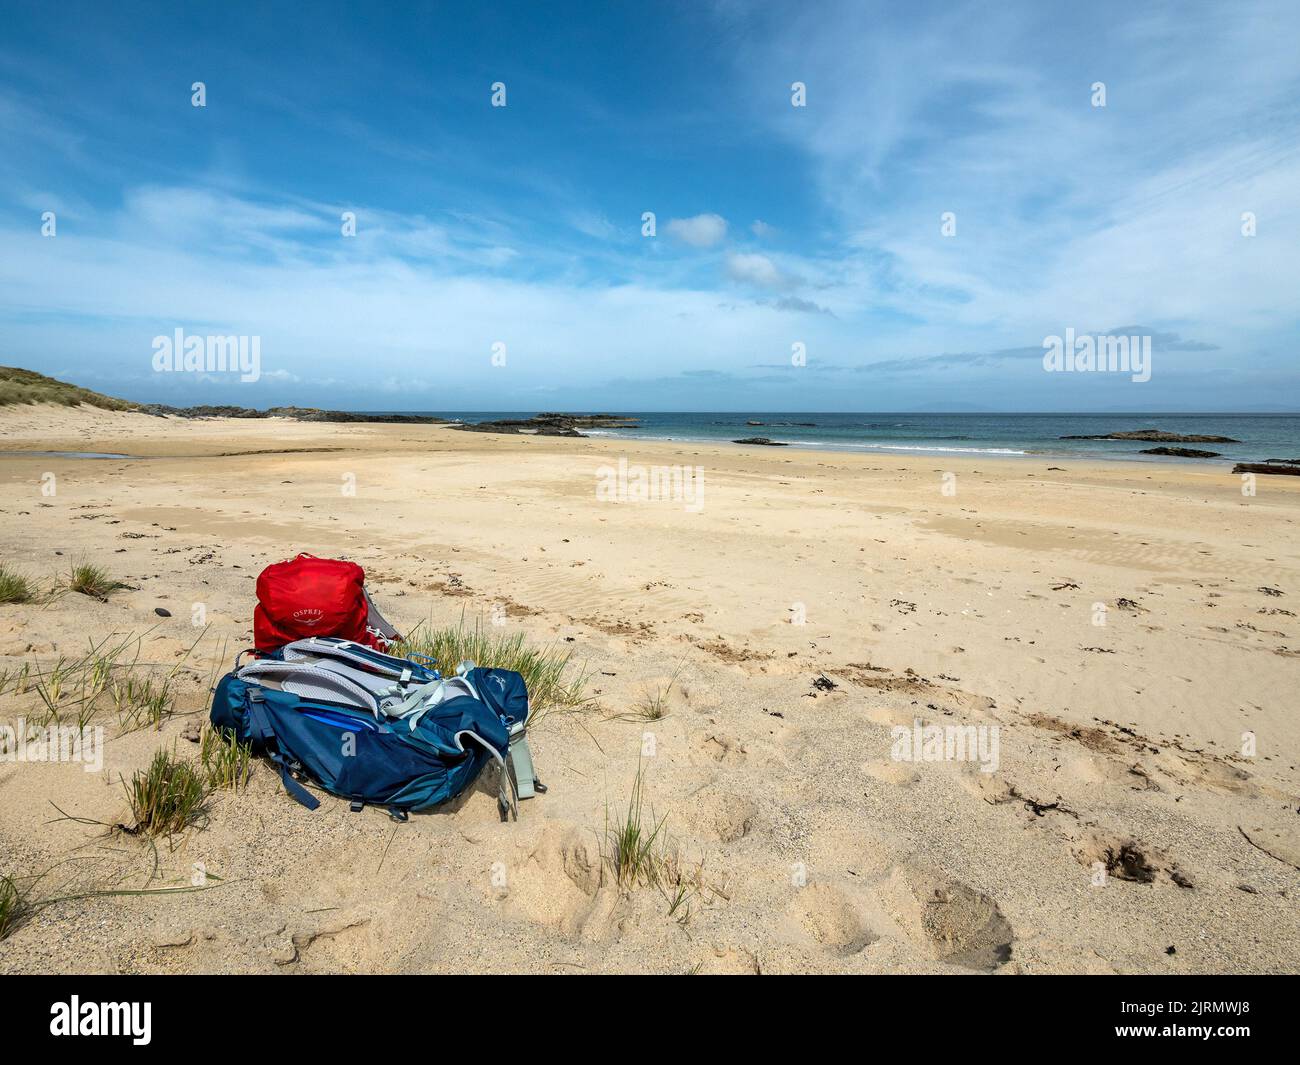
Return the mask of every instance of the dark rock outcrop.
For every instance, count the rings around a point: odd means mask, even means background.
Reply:
[[[375,414],[363,412],[358,413],[291,407],[269,408],[268,416],[292,418],[299,421],[320,422],[411,424],[446,424],[448,419],[431,416],[408,414]]]
[[[1128,440],[1167,443],[1240,443],[1241,441],[1224,436],[1193,434],[1181,434],[1153,429],[1136,430],[1095,435],[1069,435],[1058,438],[1064,440]]]
[[[1239,463],[1234,466],[1232,472],[1235,474],[1246,473],[1291,475],[1300,476],[1300,464],[1292,465],[1287,465],[1270,462],[1264,463]]]
[[[527,419],[507,419],[470,423],[457,424],[452,427],[465,431],[523,435],[578,437],[586,436],[580,429],[638,428],[638,419],[632,417],[603,414],[576,415],[550,412],[544,412]]]
[[[749,438],[745,438],[732,441],[738,444],[772,446],[789,446],[784,442],[777,442],[765,437],[753,437]]]
[[[1221,453],[1196,449],[1180,447],[1160,447],[1144,449],[1140,453],[1190,458],[1210,458],[1221,457]]]

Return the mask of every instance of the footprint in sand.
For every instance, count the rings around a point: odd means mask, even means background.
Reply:
[[[933,959],[972,969],[991,971],[1010,960],[1014,939],[1011,927],[992,898],[938,872],[911,865],[903,865],[895,868],[880,890],[880,904],[910,941]]]
[[[812,828],[807,837],[806,850],[807,856],[806,863],[809,868],[843,871],[853,877],[855,882],[878,879],[892,869],[897,860],[900,843],[898,839],[874,826],[870,827],[838,823],[833,815],[822,827]]]
[[[1183,786],[1195,785],[1220,794],[1239,796],[1245,798],[1260,798],[1261,790],[1252,780],[1251,774],[1244,770],[1211,757],[1186,756],[1172,749],[1165,749],[1153,758],[1156,769]]]
[[[700,837],[726,843],[736,842],[754,832],[760,823],[759,804],[747,797],[710,786],[693,795],[685,806],[681,820]]]
[[[506,909],[532,922],[570,934],[578,934],[587,930],[597,909],[601,887],[600,857],[594,838],[573,823],[553,822],[545,825],[535,843],[527,847],[522,856],[507,869],[504,891],[494,886],[497,897],[502,898]]]
[[[798,890],[786,911],[788,917],[809,937],[818,944],[844,955],[855,954],[880,938],[868,925],[860,907],[850,895],[834,885],[815,883]]]

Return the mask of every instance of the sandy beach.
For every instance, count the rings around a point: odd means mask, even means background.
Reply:
[[[119,734],[108,719],[103,769],[0,761],[0,874],[48,873],[38,889],[50,896],[95,895],[47,904],[0,943],[0,972],[190,972],[1260,972],[1300,972],[1300,727],[1300,483],[1262,476],[1252,497],[1223,466],[831,453],[794,449],[489,435],[433,426],[162,418],[133,413],[31,406],[0,408],[0,450],[125,453],[127,460],[0,454],[0,551],[7,564],[49,585],[79,560],[94,560],[127,586],[101,602],[70,592],[44,603],[0,605],[0,670],[38,669],[112,634],[141,634],[142,659],[165,669],[185,659],[180,700],[162,727]],[[567,650],[588,674],[589,705],[546,717],[532,733],[538,770],[550,789],[501,824],[490,780],[451,806],[401,825],[328,796],[314,813],[293,804],[264,764],[244,794],[213,796],[205,823],[155,847],[109,827],[126,818],[123,782],[162,746],[190,756],[210,674],[250,643],[254,580],[263,567],[302,551],[360,562],[376,599],[398,628],[476,620]],[[652,887],[622,892],[601,876],[604,826],[626,806],[637,769],[675,860],[694,871],[690,899],[678,908]],[[701,471],[699,498],[615,501],[597,491],[623,458],[628,468],[679,467]],[[915,736],[926,725],[976,727],[985,758],[901,759],[899,725]],[[103,891],[190,885],[197,862],[209,877],[205,890],[149,897]],[[0,721],[30,712],[34,697],[4,690]],[[636,708],[667,688],[665,716],[650,720]]]

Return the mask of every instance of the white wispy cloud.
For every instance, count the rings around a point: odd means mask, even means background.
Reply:
[[[744,282],[775,290],[789,289],[798,283],[796,279],[783,273],[768,256],[758,253],[733,253],[727,256],[726,267],[728,276],[735,280]]]
[[[687,218],[671,219],[665,227],[665,231],[672,237],[696,248],[708,248],[717,245],[725,238],[727,231],[727,221],[719,215],[711,213],[704,213]]]
[[[796,334],[778,323],[797,316],[753,303],[723,308],[716,290],[636,281],[618,284],[510,277],[504,272],[479,226],[435,226],[359,208],[357,238],[339,235],[336,208],[318,204],[249,202],[222,191],[150,188],[130,191],[118,212],[100,219],[102,234],[42,239],[36,227],[0,229],[0,311],[7,320],[5,359],[47,366],[55,322],[62,364],[71,364],[78,379],[117,381],[120,388],[180,388],[184,382],[151,374],[152,338],[183,327],[187,332],[261,336],[262,381],[247,387],[250,398],[278,385],[354,375],[350,398],[393,391],[393,382],[406,382],[407,405],[439,407],[459,389],[523,396],[541,387],[589,387],[613,375],[606,362],[617,351],[619,366],[691,369],[707,365],[742,367],[753,350],[782,356]],[[492,345],[506,343],[507,367],[491,365]],[[437,381],[423,396],[418,382]]]
[[[1080,10],[1067,22],[1021,7],[954,6],[928,19],[904,21],[897,7],[853,1],[817,7],[770,33],[757,15],[737,58],[759,121],[808,156],[824,202],[840,220],[841,246],[822,257],[828,299],[840,308],[907,316],[920,335],[933,325],[1006,341],[1076,322],[1123,319],[1195,324],[1195,332],[1264,334],[1293,328],[1298,315],[1293,278],[1300,275],[1300,244],[1282,235],[1300,230],[1300,156],[1294,100],[1300,96],[1300,67],[1293,44],[1300,34],[1300,7],[1268,0],[1234,9],[1165,4]],[[791,71],[808,72],[809,107],[797,110],[770,87],[790,82]],[[1260,235],[1247,239],[1239,231],[1244,211],[1257,213]],[[1091,107],[1092,82],[1107,83],[1107,107]],[[940,234],[945,211],[956,215],[956,235]]]

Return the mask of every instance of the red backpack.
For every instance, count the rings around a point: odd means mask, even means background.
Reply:
[[[273,651],[293,641],[313,636],[342,638],[383,650],[400,636],[375,608],[364,587],[364,569],[353,562],[320,558],[303,553],[293,559],[268,566],[259,576],[256,584],[257,604],[254,614],[254,643],[258,651]]]

